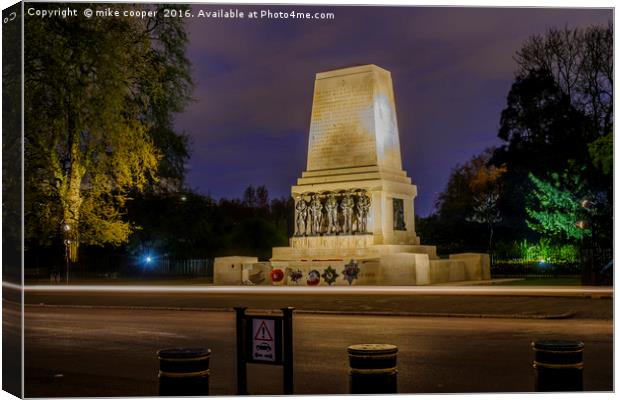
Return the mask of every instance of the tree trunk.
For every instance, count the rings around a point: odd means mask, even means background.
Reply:
[[[493,252],[492,242],[493,236],[493,226],[491,225],[489,225],[490,234],[489,237],[489,252],[490,262],[492,266],[493,264],[494,259]]]
[[[69,142],[69,165],[66,177],[67,178],[63,202],[63,226],[64,238],[68,260],[75,263],[78,259],[80,208],[82,202],[81,195],[81,181],[83,175],[79,157],[80,156],[79,145],[79,133],[74,129]]]

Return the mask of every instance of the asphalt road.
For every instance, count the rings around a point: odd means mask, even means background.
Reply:
[[[190,287],[186,286],[158,287],[110,286],[98,287],[59,286],[52,287],[27,287],[25,298],[27,304],[78,306],[153,308],[166,309],[227,310],[240,306],[258,309],[275,309],[291,306],[302,312],[398,314],[412,316],[484,316],[533,318],[538,317],[593,319],[613,319],[613,291],[609,288],[545,287],[524,288],[520,287],[349,287],[302,288],[266,287]]]
[[[585,390],[613,391],[612,321],[608,319],[580,319],[445,318],[401,316],[296,314],[294,318],[295,394],[327,394],[348,393],[346,346],[357,343],[390,343],[399,346],[399,393],[521,392],[534,390],[531,341],[542,339],[578,339],[585,342],[584,361]],[[156,351],[161,348],[184,346],[205,346],[212,349],[211,368],[211,395],[230,395],[235,393],[235,358],[234,314],[229,311],[186,311],[157,309],[85,308],[27,305],[25,309],[25,373],[26,397],[157,395],[157,364]],[[249,365],[249,393],[256,394],[281,394],[281,367]],[[264,299],[266,305],[277,305]],[[391,303],[380,303],[389,308]]]
[[[13,394],[18,397],[21,397],[22,390],[21,386],[22,378],[22,362],[21,358],[22,354],[21,299],[21,293],[10,289],[3,288],[2,293],[3,300],[2,307],[2,389]]]

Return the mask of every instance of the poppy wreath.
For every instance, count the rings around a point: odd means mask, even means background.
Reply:
[[[307,285],[311,286],[315,286],[319,285],[321,276],[318,270],[311,270],[308,274],[307,281]]]
[[[302,271],[298,269],[296,270],[292,270],[289,272],[289,276],[292,282],[296,283],[294,284],[299,284],[300,281],[303,276]]]
[[[348,285],[352,285],[353,281],[357,279],[359,274],[360,270],[357,263],[353,260],[351,260],[349,264],[345,264],[344,268],[342,272],[344,280],[345,280],[350,284]]]
[[[330,286],[334,283],[339,275],[331,266],[328,266],[328,268],[326,268],[321,276]]]
[[[283,280],[285,274],[284,273],[281,269],[273,269],[270,273],[270,277],[272,282],[279,282]]]

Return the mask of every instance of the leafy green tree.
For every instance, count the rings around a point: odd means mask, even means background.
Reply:
[[[493,192],[498,190],[496,183],[501,175],[505,172],[505,167],[490,165],[489,163],[494,152],[493,147],[485,150],[482,154],[476,155],[465,163],[455,166],[451,173],[447,184],[443,192],[439,194],[436,204],[437,212],[445,217],[449,217],[464,220],[471,215],[473,207],[475,203],[474,197],[480,195],[485,192]]]
[[[126,220],[138,227],[130,237],[127,249],[131,254],[138,256],[149,253],[177,258],[209,258],[219,256],[246,254],[258,256],[262,259],[269,259],[273,247],[286,245],[292,226],[294,202],[290,199],[275,199],[269,203],[268,191],[263,185],[256,188],[249,186],[244,192],[243,199],[221,199],[216,203],[211,197],[188,191],[175,192],[157,191],[148,191],[135,194],[133,200],[128,203]]]
[[[504,218],[504,225],[510,228],[506,233],[513,239],[521,239],[529,236],[531,232],[525,222],[527,215],[525,208],[528,194],[535,188],[528,176],[531,173],[540,177],[550,171],[561,171],[567,167],[568,160],[574,160],[583,165],[588,162],[587,144],[596,138],[596,130],[592,129],[593,122],[575,108],[548,71],[538,70],[516,78],[507,97],[507,106],[501,113],[499,136],[506,143],[495,150],[491,163],[498,165],[504,165],[507,171],[500,179],[503,190],[498,200],[498,206]]]
[[[2,26],[3,37],[2,42],[3,51],[2,66],[2,192],[2,227],[3,280],[18,283],[22,280],[21,256],[22,248],[21,183],[22,170],[21,135],[22,128],[21,119],[22,65],[21,42],[21,17],[20,4],[4,9],[2,15],[4,22]]]
[[[532,192],[530,204],[526,209],[528,216],[527,225],[535,231],[559,241],[570,241],[579,240],[592,234],[591,230],[584,218],[584,208],[581,204],[587,195],[587,189],[579,174],[574,174],[566,171],[562,174],[552,173],[550,180],[543,180],[532,174],[528,175],[535,188]]]
[[[475,173],[469,183],[470,191],[474,192],[472,210],[467,220],[486,225],[489,232],[488,249],[492,254],[493,248],[493,236],[495,226],[503,220],[498,205],[498,201],[501,191],[500,178],[506,171],[505,166],[497,167],[489,164],[492,154],[493,149],[489,149],[480,157],[474,157],[471,162],[476,166]]]
[[[492,247],[493,233],[495,225],[499,222],[498,210],[496,206],[497,194],[500,188],[498,184],[499,179],[506,170],[502,167],[497,167],[489,164],[494,149],[488,149],[481,154],[472,157],[468,162],[458,165],[453,169],[443,192],[438,196],[435,213],[429,217],[420,219],[416,223],[417,229],[424,241],[438,244],[440,252],[449,252],[471,250],[487,250]],[[486,236],[484,232],[485,227],[488,233],[486,242],[479,239]]]
[[[245,207],[254,209],[258,212],[264,217],[269,211],[269,196],[267,188],[263,185],[259,186],[255,188],[253,185],[249,185],[244,191],[242,203]]]
[[[507,106],[501,113],[499,137],[507,143],[496,150],[493,160],[496,165],[506,165],[508,172],[506,178],[515,180],[514,185],[523,189],[523,184],[528,184],[527,179],[528,173],[542,174],[550,170],[560,171],[567,167],[568,159],[584,164],[589,160],[587,145],[598,137],[593,121],[573,106],[568,95],[564,93],[547,70],[536,70],[516,78],[507,97]],[[522,205],[522,196],[517,196]]]
[[[257,216],[243,220],[232,227],[231,236],[231,246],[228,250],[228,254],[240,254],[255,255],[262,260],[268,260],[271,256],[273,247],[287,245],[287,236],[281,231],[268,219]]]
[[[295,213],[294,208],[295,206],[294,199],[290,196],[272,200],[270,205],[271,219],[280,232],[286,237],[292,237],[294,232],[294,215]]]
[[[189,100],[192,86],[189,63],[184,54],[187,38],[181,19],[165,19],[159,12],[158,17],[148,19],[126,18],[31,18],[26,20],[25,39],[25,141],[26,177],[25,203],[28,238],[48,242],[62,233],[71,259],[77,260],[79,244],[116,245],[126,242],[134,227],[122,217],[131,191],[140,191],[155,184],[170,186],[172,180],[182,180],[182,162],[187,156],[187,139],[172,130],[172,114],[181,110]],[[83,9],[86,5],[72,4],[74,8]],[[118,5],[129,9],[137,6]]]
[[[507,171],[501,179],[504,190],[498,201],[498,205],[504,217],[504,225],[511,227],[512,239],[527,237],[529,230],[525,222],[528,217],[525,206],[529,192],[537,189],[528,175],[543,176],[550,172],[561,172],[568,168],[570,163],[584,167],[578,171],[582,180],[587,182],[591,193],[606,191],[609,203],[612,195],[610,177],[603,174],[596,166],[606,164],[611,170],[609,157],[603,154],[606,142],[598,142],[613,128],[613,33],[612,25],[593,26],[586,29],[568,28],[550,30],[544,35],[532,36],[516,54],[517,68],[515,80],[508,95],[506,108],[502,112],[498,136],[506,143],[496,150],[492,162],[496,165],[506,165]]]
[[[588,145],[588,150],[594,166],[606,176],[609,176],[613,170],[613,133],[611,132],[597,139]]]
[[[226,239],[224,221],[216,203],[210,197],[187,191],[175,192],[148,191],[143,193],[137,193],[135,199],[128,203],[127,212],[127,220],[139,227],[131,235],[127,246],[130,253],[139,256],[145,252],[179,258],[197,258],[212,257],[218,249],[228,246]]]

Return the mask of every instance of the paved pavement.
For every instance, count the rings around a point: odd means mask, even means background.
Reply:
[[[296,314],[294,318],[295,394],[329,394],[348,393],[346,346],[356,343],[392,343],[399,347],[399,393],[520,392],[533,390],[532,351],[530,345],[532,340],[556,338],[581,340],[585,342],[585,390],[613,390],[612,321],[603,319],[559,319],[461,318]],[[234,362],[234,314],[229,311],[187,311],[152,309],[81,308],[29,305],[25,309],[25,368],[26,397],[156,395],[157,349],[181,346],[206,346],[212,349],[211,376],[211,395],[230,395],[235,393]],[[250,394],[281,394],[281,367],[250,365],[248,370]]]

